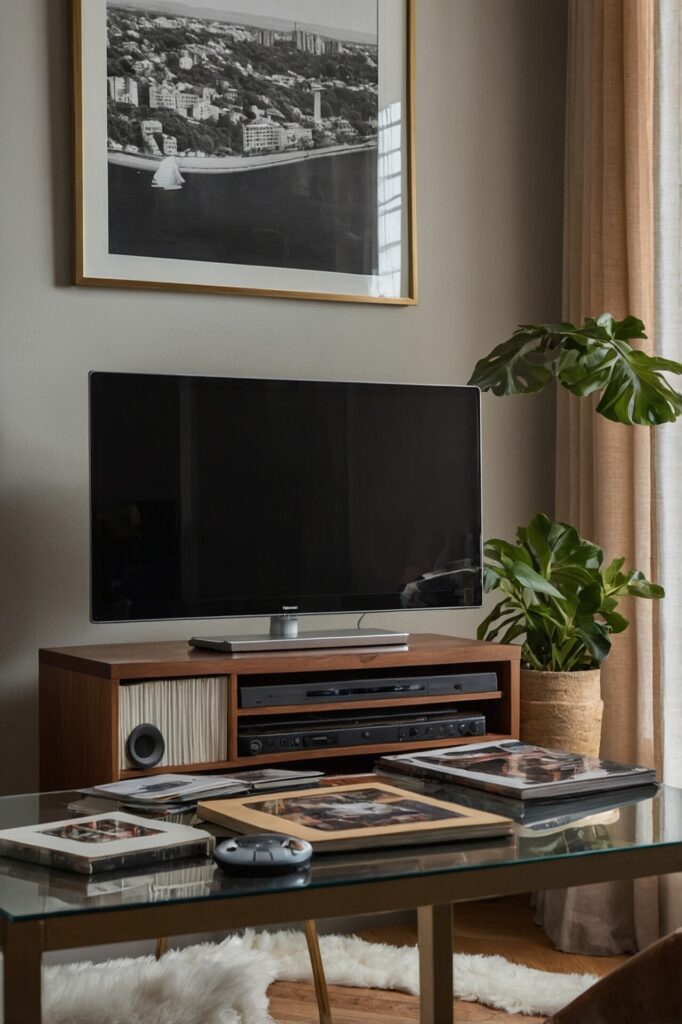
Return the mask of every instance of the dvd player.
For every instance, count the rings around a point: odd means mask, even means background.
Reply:
[[[393,697],[415,698],[496,691],[498,687],[496,672],[478,672],[455,675],[433,675],[398,677],[353,678],[330,681],[322,680],[293,683],[269,683],[239,685],[239,702],[241,708],[270,707],[386,699]]]
[[[378,717],[342,716],[308,719],[304,725],[285,719],[240,727],[238,734],[238,753],[245,756],[365,745],[451,739],[466,736],[484,736],[486,729],[485,717],[478,713],[440,711],[428,713],[404,713]]]

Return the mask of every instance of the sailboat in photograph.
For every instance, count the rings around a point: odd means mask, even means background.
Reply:
[[[152,187],[167,190],[177,190],[181,189],[185,181],[180,172],[174,157],[169,156],[162,161],[153,177],[152,183]]]

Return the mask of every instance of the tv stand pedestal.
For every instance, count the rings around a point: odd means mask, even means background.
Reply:
[[[390,646],[405,649],[410,634],[377,629],[360,629],[299,631],[299,617],[295,614],[282,614],[270,617],[270,633],[224,637],[193,637],[189,644],[195,648],[221,651],[227,653],[305,649],[310,650],[336,648]]]
[[[119,644],[49,649],[40,651],[40,784],[43,791],[86,787],[143,775],[172,771],[221,772],[271,765],[299,766],[346,772],[366,768],[383,753],[518,737],[520,647],[432,634],[410,634],[409,646],[381,646],[238,653],[195,649],[183,641]],[[416,715],[435,711],[475,713],[486,717],[486,734],[445,739],[404,737],[401,741],[244,753],[238,742],[240,731],[251,732],[274,715],[299,729],[305,721],[340,713],[357,717],[386,717],[407,711]],[[320,702],[242,707],[241,686],[275,688],[298,683],[320,683]],[[155,725],[165,739],[165,757],[152,769],[135,767],[126,745],[131,731],[141,724]],[[390,680],[386,696],[339,701],[323,693],[341,681]],[[404,696],[401,683],[425,676],[452,677],[452,686],[437,696]],[[456,676],[478,672],[495,673],[497,689],[466,693]]]

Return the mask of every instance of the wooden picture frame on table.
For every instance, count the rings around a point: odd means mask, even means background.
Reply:
[[[441,800],[422,793],[410,792],[377,779],[352,784],[254,794],[231,798],[199,801],[197,814],[200,818],[225,827],[237,834],[268,833],[282,834],[307,841],[318,851],[359,850],[417,843],[473,839],[489,836],[508,836],[512,830],[511,819],[477,809]]]
[[[171,290],[399,305],[417,303],[415,159],[415,0],[224,0],[71,0],[75,145],[75,283],[79,285]]]

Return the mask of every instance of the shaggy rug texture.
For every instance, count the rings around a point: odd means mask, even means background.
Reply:
[[[205,944],[167,953],[159,962],[152,957],[113,960],[102,964],[80,963],[43,968],[43,1024],[274,1024],[268,1012],[267,988],[275,980],[310,981],[312,977],[304,934],[296,932],[259,933],[248,929],[243,935],[232,936],[220,944]],[[551,1016],[598,980],[592,976],[549,973],[516,965],[498,956],[454,955],[454,994],[462,1000],[479,1002],[509,1012]],[[367,942],[353,935],[323,935],[320,944],[328,984],[394,990],[418,994],[418,955],[416,947],[397,947]]]

